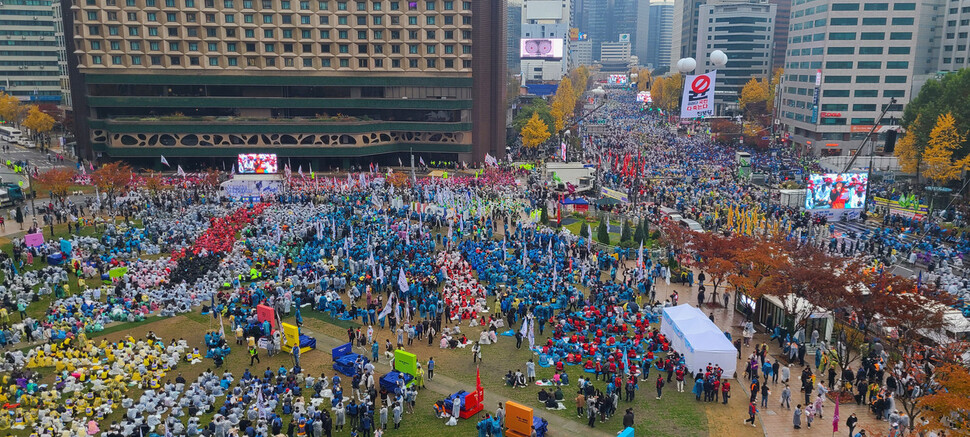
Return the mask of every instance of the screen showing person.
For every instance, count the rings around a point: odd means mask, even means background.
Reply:
[[[239,154],[237,160],[239,173],[246,174],[272,174],[278,172],[278,160],[276,154]]]
[[[809,176],[806,192],[805,208],[809,210],[818,209],[858,209],[864,206],[867,192],[868,174],[864,173],[845,173],[841,174],[830,173],[826,174],[813,174]]]

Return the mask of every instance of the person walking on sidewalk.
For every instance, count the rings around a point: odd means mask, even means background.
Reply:
[[[849,437],[853,437],[854,435],[854,428],[855,428],[858,421],[858,419],[855,413],[852,413],[849,417],[846,422],[846,425],[849,430]]]
[[[767,384],[765,384],[761,386],[761,406],[765,408],[769,407],[768,406],[768,399],[770,392],[770,391]]]
[[[801,415],[802,411],[801,408],[801,404],[798,404],[793,414],[793,423],[794,429],[801,429]]]
[[[433,357],[429,357],[429,360],[427,365],[428,373],[428,379],[429,381],[433,380],[434,376],[435,364]]]
[[[791,410],[790,403],[791,395],[791,391],[790,387],[786,384],[781,394],[781,402],[780,407],[784,407]]]
[[[748,415],[749,413],[749,418],[742,423],[746,423],[750,422],[752,427],[756,427],[755,422],[756,415],[758,410],[757,411],[757,407],[754,402],[750,402],[749,404]]]
[[[254,346],[250,346],[249,349],[249,354],[251,359],[250,362],[250,366],[253,366],[255,360],[255,363],[260,363],[260,360],[258,354],[258,349]]]

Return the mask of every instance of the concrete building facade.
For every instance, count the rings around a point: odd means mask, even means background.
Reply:
[[[206,158],[212,161],[231,159],[240,152],[278,153],[281,157],[317,161],[318,168],[370,161],[398,162],[393,157],[413,152],[438,159],[481,161],[486,152],[500,157],[504,152],[506,57],[506,1],[410,0],[71,0],[65,4],[65,27],[69,58],[79,146],[90,157],[154,161],[163,150],[168,161]]]
[[[737,109],[737,101],[744,86],[752,77],[770,77],[771,73],[774,29],[776,6],[764,0],[720,0],[700,6],[697,42],[696,50],[691,54],[698,62],[697,72],[705,72],[715,69],[710,60],[710,54],[715,50],[721,50],[729,56],[728,64],[718,69],[715,93],[716,114],[725,115],[726,111]]]
[[[63,44],[59,45],[57,35],[57,21],[55,17],[55,3],[50,0],[3,0],[0,4],[0,90],[25,102],[62,104],[63,94],[59,61],[64,53]]]
[[[875,124],[882,110],[890,106],[885,119],[877,128],[876,144],[882,144],[885,131],[893,127],[890,123],[901,118],[903,106],[913,97],[915,79],[934,73],[940,58],[943,9],[946,5],[957,3],[940,0],[854,1],[836,0],[806,2],[795,0],[792,9],[789,39],[779,110],[780,121],[787,136],[796,146],[809,153],[826,156],[848,155],[859,146],[864,137]],[[891,98],[896,98],[896,104],[889,106]]]

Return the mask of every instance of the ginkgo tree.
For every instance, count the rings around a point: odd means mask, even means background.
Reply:
[[[958,132],[955,119],[950,112],[939,116],[935,125],[930,134],[928,144],[923,154],[923,159],[925,163],[925,176],[939,185],[943,185],[951,180],[957,179],[961,171],[970,164],[970,156],[959,160],[954,160],[954,154],[960,147],[965,140],[965,136]]]
[[[536,148],[547,140],[551,135],[547,125],[539,117],[537,113],[533,113],[532,117],[531,117],[523,128],[521,134],[523,145],[527,148]]]
[[[55,119],[43,111],[36,105],[30,105],[26,118],[23,122],[23,126],[37,134],[43,134],[51,131],[55,124]]]

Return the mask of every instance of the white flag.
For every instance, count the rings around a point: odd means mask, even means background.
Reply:
[[[409,286],[406,278],[402,266],[402,268],[399,268],[399,274],[398,283],[399,287],[402,292],[406,292],[409,291]]]
[[[162,155],[160,155],[160,159],[161,163],[165,165],[170,167],[170,165],[166,158]]]
[[[396,294],[392,292],[392,293],[383,310],[379,314],[377,318],[382,319],[391,313],[394,303],[396,299]]]
[[[301,178],[303,178],[305,177],[303,172],[302,169],[302,165],[299,165],[298,168],[298,173]]]
[[[186,175],[186,174],[179,164],[177,167],[177,173],[175,173],[179,176],[185,177]]]

